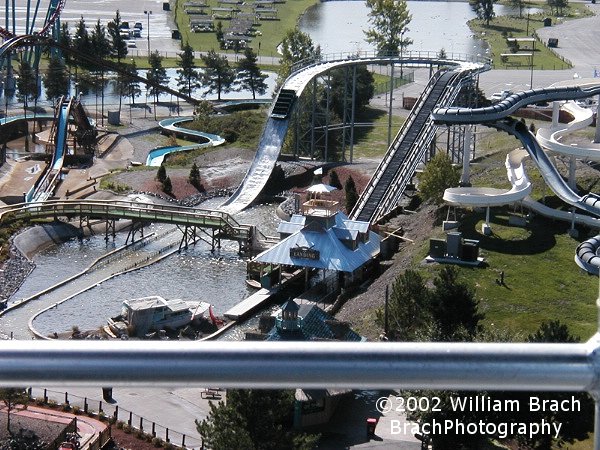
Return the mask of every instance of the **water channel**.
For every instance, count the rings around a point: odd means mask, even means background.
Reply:
[[[102,283],[45,312],[34,321],[35,328],[43,334],[68,332],[75,324],[82,330],[93,330],[105,325],[108,317],[119,314],[123,300],[152,295],[160,295],[167,299],[202,300],[214,305],[216,314],[221,314],[254,292],[245,283],[246,260],[239,257],[237,243],[223,240],[221,249],[212,254],[208,243],[200,242],[179,253],[174,254],[153,265],[117,276]],[[28,297],[86,268],[93,260],[123,244],[126,238],[126,232],[120,232],[114,241],[105,241],[103,233],[79,241],[76,237],[61,245],[52,247],[34,256],[35,269],[18,291],[9,299],[9,303]],[[11,311],[0,317],[0,332],[18,339],[29,339],[31,335],[27,327],[28,321],[38,312],[54,304],[60,299],[44,296]],[[234,216],[241,223],[257,223],[264,234],[273,235],[279,222],[275,214],[275,205],[257,205]],[[153,242],[123,259],[123,264],[130,260],[158,251],[165,242]],[[179,241],[181,233],[169,225],[155,224],[146,229],[146,234],[153,232],[163,234],[171,229],[170,239]],[[91,274],[93,279],[85,281],[86,286],[102,279],[107,275],[100,270]],[[202,208],[216,208],[224,199],[214,199],[201,204]]]

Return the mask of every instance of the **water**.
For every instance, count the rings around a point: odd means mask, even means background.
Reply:
[[[102,76],[87,82],[81,78],[77,84],[77,90],[74,79],[70,87],[71,94],[80,93],[83,104],[87,106],[105,104],[105,111],[111,107],[117,107],[119,103],[119,96],[116,90],[116,81],[113,73],[106,73],[104,81],[104,99],[102,99]],[[270,72],[265,72],[266,76],[267,92],[263,95],[257,95],[257,99],[271,99],[276,85],[277,74]],[[226,93],[222,92],[221,98],[225,100],[232,99],[252,99],[251,91],[243,90],[233,90]],[[192,92],[192,97],[199,99],[216,100],[217,94],[209,94],[206,87],[202,87]],[[177,68],[169,68],[165,70],[169,79],[168,86],[178,92],[180,89],[177,85]],[[154,103],[154,97],[148,94],[143,84],[140,83],[142,94],[135,99],[135,103]],[[39,106],[51,107],[51,103],[46,97],[43,79],[40,88],[40,95],[37,102]],[[162,94],[157,98],[161,102],[171,102],[176,103],[178,99],[168,94]],[[122,106],[126,108],[131,99],[127,97],[122,97]],[[20,104],[14,94],[9,99],[9,104]],[[146,76],[146,70],[138,70],[140,76]],[[92,82],[97,84],[97,89],[93,86]],[[1,98],[4,90],[0,89]],[[198,69],[200,73],[203,69]]]
[[[84,330],[97,329],[105,324],[108,317],[116,315],[120,312],[122,301],[126,299],[154,295],[159,295],[168,299],[179,298],[192,301],[203,300],[214,305],[216,314],[221,314],[254,292],[245,284],[246,260],[238,256],[238,243],[230,241],[222,241],[222,248],[213,254],[208,243],[200,242],[179,254],[175,254],[151,266],[112,278],[56,307],[45,312],[34,321],[35,328],[44,334],[67,332],[75,325]],[[103,233],[81,241],[74,239],[64,244],[47,249],[34,257],[36,267],[20,289],[11,297],[10,302],[29,296],[85,269],[96,258],[124,243],[126,232],[120,232],[115,242],[105,242]],[[28,333],[24,328],[31,317],[46,306],[34,301],[0,317],[0,332],[7,334],[18,329],[17,338],[28,339]],[[273,235],[279,222],[275,214],[276,204],[257,206],[234,216],[239,223],[257,224],[260,231],[268,235]],[[203,203],[200,207],[208,209],[217,207],[223,202],[224,198],[216,198]],[[171,226],[156,223],[146,230],[146,234],[152,232],[161,233]],[[158,244],[150,244],[138,252],[153,252]]]
[[[461,53],[487,55],[487,46],[482,40],[473,37],[466,22],[476,17],[468,2],[407,1],[412,18],[406,36],[414,40],[407,50],[438,51],[443,48],[449,53]],[[299,24],[300,29],[310,35],[314,43],[320,45],[324,54],[343,52],[374,51],[375,47],[365,41],[363,31],[371,27],[368,21],[369,9],[364,1],[332,1],[319,3],[308,10],[301,18]],[[495,5],[496,15],[518,14],[518,11],[502,5]]]

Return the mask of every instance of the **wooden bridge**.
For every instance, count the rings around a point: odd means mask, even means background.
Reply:
[[[256,246],[257,234],[255,226],[240,224],[231,215],[224,212],[171,205],[161,205],[119,200],[106,201],[102,200],[59,200],[40,203],[18,204],[0,208],[0,224],[16,220],[24,220],[40,218],[69,218],[79,217],[80,228],[90,224],[90,219],[103,220],[106,225],[106,240],[110,235],[115,236],[115,221],[122,219],[133,221],[127,241],[140,231],[143,236],[143,225],[153,222],[175,224],[183,234],[180,248],[185,247],[196,238],[202,239],[211,245],[213,251],[220,246],[221,239],[238,241],[240,253],[250,252]]]

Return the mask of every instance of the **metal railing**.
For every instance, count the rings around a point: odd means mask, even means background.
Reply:
[[[116,424],[112,426],[123,428],[125,425],[130,428],[133,434],[140,432],[189,449],[202,448],[202,440],[199,435],[190,435],[159,424],[156,420],[150,419],[120,406],[113,401],[99,400],[75,395],[71,393],[39,388],[32,388],[30,394],[36,403],[43,405],[55,403],[66,411],[76,414],[85,414],[92,417],[102,417],[111,418]],[[100,436],[100,441],[104,443],[107,440]]]
[[[382,54],[374,50],[369,51],[341,52],[322,54],[317,57],[312,57],[304,59],[293,64],[291,68],[291,74],[311,65],[329,62],[348,60],[365,59],[378,60],[392,62],[399,62],[431,65],[445,64],[474,63],[488,65],[490,64],[490,59],[484,56],[465,53],[447,53],[442,59],[437,51],[404,51],[400,54]]]

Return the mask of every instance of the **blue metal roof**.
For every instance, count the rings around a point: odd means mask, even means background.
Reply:
[[[334,227],[326,229],[322,226],[318,226],[313,222],[310,227],[300,229],[273,247],[261,253],[253,259],[257,262],[276,264],[350,272],[354,271],[379,254],[380,248],[380,239],[377,234],[367,230],[369,238],[367,242],[358,242],[357,248],[353,250],[345,246],[342,240],[355,235],[357,229],[364,230],[362,222],[350,221],[343,213],[337,213]],[[301,247],[319,251],[319,259],[313,259],[294,257],[290,257],[290,248]],[[300,220],[295,219],[297,224]]]

